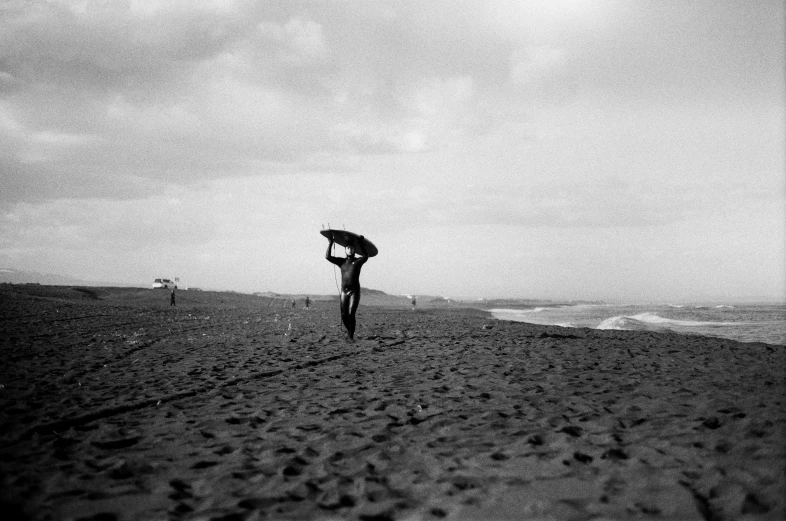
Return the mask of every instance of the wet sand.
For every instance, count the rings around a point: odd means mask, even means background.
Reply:
[[[7,519],[176,520],[345,519],[452,519],[785,519],[786,347],[673,334],[569,329],[496,321],[480,310],[422,306],[414,313],[408,307],[360,305],[356,343],[342,337],[336,302],[316,301],[308,311],[277,299],[225,293],[179,291],[176,308],[171,308],[167,291],[0,285],[0,507]]]

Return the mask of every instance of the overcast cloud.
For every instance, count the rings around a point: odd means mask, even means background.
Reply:
[[[328,223],[367,235],[382,252],[364,268],[363,285],[394,293],[630,300],[783,299],[786,288],[784,141],[784,2],[558,0],[510,1],[93,1],[14,1],[0,3],[0,265],[100,280],[149,284],[154,277],[181,277],[185,285],[236,290],[329,293],[336,289],[319,228]]]

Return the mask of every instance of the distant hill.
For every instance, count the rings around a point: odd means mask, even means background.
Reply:
[[[478,299],[474,300],[450,299],[441,296],[415,295],[418,308],[439,307],[467,307],[483,309],[504,308],[529,308],[539,306],[551,306],[585,304],[597,304],[603,302],[577,301],[558,301],[527,299]],[[25,284],[37,284],[51,286],[70,286],[136,288],[150,288],[145,284],[124,284],[112,282],[88,281],[72,277],[7,268],[0,268],[0,283]],[[361,304],[372,306],[410,307],[412,295],[392,295],[376,289],[362,288]],[[312,301],[326,301],[338,299],[338,293],[325,295],[313,294],[291,294],[266,291],[250,293],[250,295],[281,301],[303,301],[307,295]],[[183,287],[183,290],[199,291],[201,289],[193,287],[189,288]],[[227,292],[219,289],[210,291]]]
[[[379,290],[362,288],[361,305],[396,306],[400,306],[411,307],[412,295],[391,295]],[[433,307],[456,307],[460,304],[440,296],[422,295],[415,295],[418,308]]]
[[[361,288],[361,305],[380,306],[405,306],[409,301],[404,297],[397,296],[386,294],[385,292],[378,290],[366,288]]]
[[[272,298],[287,298],[287,296],[276,293],[274,292],[267,291],[263,292],[254,292],[253,295],[258,296],[260,296]]]
[[[366,306],[407,307],[411,306],[411,296],[399,295],[392,295],[380,290],[368,288],[361,288],[361,305]],[[417,305],[420,307],[443,307],[457,304],[442,297],[422,295],[417,295]],[[306,294],[296,294],[278,293],[268,291],[264,292],[256,292],[252,295],[275,299],[302,301],[306,296]],[[311,301],[319,301],[336,300],[340,297],[337,293],[328,295],[308,294]]]
[[[137,286],[126,284],[120,284],[112,282],[88,281],[72,277],[46,273],[42,273],[6,268],[0,268],[0,283],[11,283],[16,284],[35,283],[43,285],[64,286],[100,286],[105,287],[109,286],[120,287],[135,287]]]

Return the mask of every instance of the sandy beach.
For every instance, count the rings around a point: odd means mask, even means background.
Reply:
[[[336,301],[316,300],[308,310],[279,299],[229,293],[179,291],[175,308],[164,290],[1,285],[0,290],[0,434],[1,508],[9,519],[62,520],[164,520],[356,519],[360,520],[589,519],[785,519],[786,465],[786,347],[665,333],[571,329],[497,321],[481,310],[419,305],[418,311],[361,300],[356,343],[343,338]]]

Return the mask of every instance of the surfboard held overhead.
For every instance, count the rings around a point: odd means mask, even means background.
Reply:
[[[350,245],[354,245],[358,251],[359,248],[361,237],[357,234],[343,230],[326,229],[319,232],[325,237],[329,239],[332,236],[336,244],[345,247]],[[378,253],[378,248],[370,241],[364,237],[363,240],[363,246],[368,257],[375,257]]]

